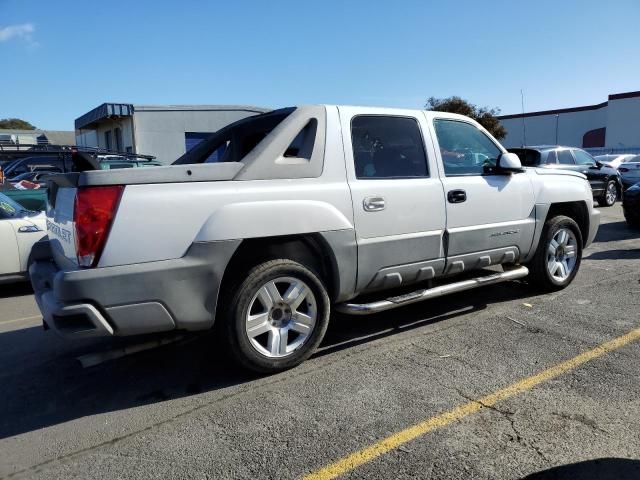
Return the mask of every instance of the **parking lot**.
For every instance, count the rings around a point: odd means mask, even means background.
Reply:
[[[302,478],[454,478],[640,478],[640,238],[640,233],[627,228],[619,205],[603,210],[602,226],[595,243],[587,250],[577,280],[561,293],[542,295],[532,292],[524,282],[514,282],[447,297],[370,317],[335,317],[320,351],[300,368],[261,379],[238,370],[214,349],[209,336],[183,341],[83,369],[76,357],[112,346],[106,341],[67,342],[44,330],[28,285],[2,287],[0,294],[0,478]]]

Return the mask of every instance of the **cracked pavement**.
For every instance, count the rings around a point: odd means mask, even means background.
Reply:
[[[83,370],[75,357],[107,347],[109,342],[90,340],[72,344],[40,329],[32,296],[26,286],[7,287],[0,296],[0,478],[136,478],[298,478],[411,425],[470,401],[477,402],[484,396],[640,326],[640,232],[627,229],[618,206],[602,210],[603,224],[596,243],[585,252],[581,270],[573,285],[564,291],[545,295],[531,291],[524,282],[512,282],[426,302],[371,317],[352,318],[335,315],[322,348],[310,361],[291,371],[263,379],[241,372],[226,362],[208,337],[144,352]],[[431,432],[346,474],[345,478],[555,478],[548,469],[586,464],[586,471],[611,474],[610,478],[640,478],[640,345],[636,341],[533,388]]]

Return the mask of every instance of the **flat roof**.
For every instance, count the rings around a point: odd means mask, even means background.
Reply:
[[[500,120],[519,118],[523,118],[539,116],[567,113],[595,110],[606,107],[608,106],[608,102],[612,100],[618,100],[630,98],[640,97],[640,91],[632,91],[634,92],[629,92],[613,94],[608,95],[608,100],[598,104],[549,110],[529,112],[517,114],[513,114],[498,116],[496,117]]]
[[[159,112],[164,111],[244,111],[254,113],[264,113],[270,111],[270,109],[259,107],[239,105],[138,105],[123,103],[104,103],[75,119],[75,130],[90,128],[96,123],[106,118],[119,117],[128,117],[133,115],[137,111],[155,111]]]

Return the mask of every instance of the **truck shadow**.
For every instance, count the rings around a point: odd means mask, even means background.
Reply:
[[[633,480],[640,478],[640,461],[622,458],[602,458],[555,467],[526,476],[521,480]]]
[[[2,385],[0,392],[0,439],[86,417],[142,406],[261,381],[257,376],[246,372],[233,365],[214,345],[211,335],[206,334],[190,340],[151,350],[83,369],[77,359],[80,355],[130,343],[130,339],[67,341],[36,326],[0,334],[0,381]],[[341,350],[468,313],[485,309],[488,305],[530,296],[532,292],[523,283],[511,282],[497,288],[472,291],[368,317],[333,316],[330,328],[315,358],[325,357]],[[281,375],[295,374],[295,370]]]

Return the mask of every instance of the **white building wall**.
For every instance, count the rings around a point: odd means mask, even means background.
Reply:
[[[222,107],[213,109],[209,107],[185,107],[181,110],[176,107],[167,108],[148,106],[134,106],[134,123],[136,146],[136,153],[155,156],[162,163],[169,164],[185,153],[185,132],[215,132],[233,122],[262,112],[265,110],[250,108],[245,109],[236,107],[226,109]]]
[[[640,97],[609,100],[606,137],[605,146],[610,148],[633,147],[640,146]]]
[[[561,145],[581,147],[586,132],[607,126],[607,106],[596,109],[545,115],[540,115],[524,117],[526,132],[526,145],[552,145],[557,144]],[[523,146],[525,142],[523,127],[523,118],[502,119],[501,123],[507,131],[507,135],[502,142],[507,148]],[[556,123],[557,125],[557,141],[556,138]]]

